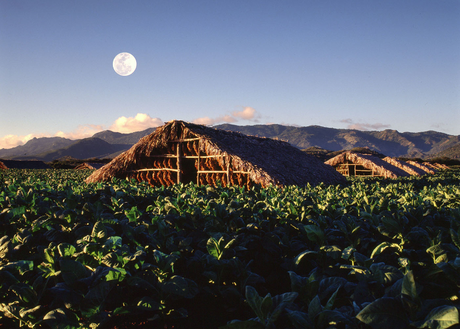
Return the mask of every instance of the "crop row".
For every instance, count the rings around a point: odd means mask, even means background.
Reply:
[[[422,178],[349,180],[348,184],[339,186],[268,188],[217,187],[186,185],[156,188],[124,180],[87,185],[83,181],[91,171],[53,170],[9,170],[0,172],[0,327],[63,328],[196,327],[210,328],[447,328],[458,324],[460,273],[460,170],[446,171]]]

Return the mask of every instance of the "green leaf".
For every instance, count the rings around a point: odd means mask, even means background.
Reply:
[[[73,312],[69,310],[61,308],[59,308],[49,312],[45,315],[43,319],[45,323],[49,325],[49,327],[56,329],[77,329],[81,327],[79,324],[79,319],[77,315]]]
[[[404,276],[401,289],[401,293],[410,296],[411,298],[415,300],[418,296],[416,289],[415,281],[414,276],[412,271],[410,271]]]
[[[383,252],[385,249],[390,248],[395,248],[399,250],[397,251],[401,251],[401,247],[398,244],[394,243],[387,242],[383,242],[376,247],[375,247],[371,254],[370,258],[373,258]]]
[[[195,281],[185,278],[180,276],[174,275],[166,282],[161,282],[161,288],[164,293],[172,294],[186,298],[193,298],[198,294],[199,290],[198,286]]]
[[[321,228],[315,225],[303,225],[301,226],[302,230],[306,233],[308,239],[313,242],[319,245],[319,246],[323,246],[324,244],[325,238],[324,233]]]
[[[262,310],[262,304],[264,300],[257,292],[256,289],[251,286],[247,285],[245,291],[245,296],[248,303],[256,315],[262,323],[266,323],[265,322],[266,317]],[[266,295],[265,299],[269,297],[271,300],[270,293]]]
[[[93,229],[91,235],[95,242],[105,243],[108,237],[107,236],[107,231],[104,225],[101,221],[99,221],[94,224]]]
[[[315,327],[313,323],[310,320],[307,314],[303,312],[297,311],[293,311],[288,309],[287,312],[289,318],[293,326],[297,329],[314,329]]]
[[[394,329],[406,329],[409,324],[409,318],[405,312],[402,303],[398,299],[389,297],[382,297],[373,302],[360,311],[356,318],[375,329],[385,329],[389,328]]]
[[[457,308],[453,306],[444,305],[435,308],[428,314],[424,320],[413,324],[418,328],[443,329],[448,328],[454,325],[459,323],[459,314]]]
[[[312,321],[314,323],[316,316],[322,312],[323,311],[323,307],[321,304],[321,302],[319,297],[318,295],[313,298],[308,307],[308,314],[310,321]]]
[[[62,243],[57,246],[57,248],[59,253],[61,257],[70,257],[76,252],[76,248],[72,245],[67,243]]]
[[[141,309],[150,311],[155,310],[159,310],[164,308],[165,307],[158,302],[160,301],[157,301],[150,297],[146,296],[145,296],[141,298],[137,305],[137,307]]]
[[[59,264],[61,269],[61,273],[65,283],[71,286],[81,279],[88,277],[90,274],[90,272],[84,265],[77,261],[68,259],[60,259]]]
[[[220,250],[218,241],[213,237],[210,237],[207,242],[206,247],[209,254],[219,260],[222,254]]]

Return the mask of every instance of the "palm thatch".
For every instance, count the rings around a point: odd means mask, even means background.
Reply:
[[[438,168],[436,169],[450,169],[447,165],[438,163],[434,163],[432,164]]]
[[[390,157],[386,157],[382,159],[394,166],[399,168],[405,171],[411,175],[420,176],[424,175],[427,173],[425,171],[402,160],[398,160]]]
[[[423,162],[422,164],[427,167],[434,170],[435,172],[439,170],[439,166],[438,168],[436,165],[429,162]]]
[[[0,169],[8,169],[4,163],[0,161]]]
[[[292,185],[304,186],[308,184],[315,185],[323,182],[327,184],[335,184],[345,182],[344,178],[334,170],[314,157],[307,154],[285,142],[271,139],[248,136],[241,133],[221,130],[177,120],[169,122],[163,126],[159,127],[151,134],[142,138],[127,151],[121,154],[87,178],[85,182],[110,181],[112,177],[123,178],[134,178],[140,181],[147,181],[152,185],[171,185],[179,182],[184,183],[193,182],[204,185],[209,184],[215,185],[219,180],[223,186],[229,185],[252,186],[252,184],[283,186]]]
[[[411,176],[408,173],[377,157],[372,155],[355,153],[350,151],[346,151],[325,162],[326,164],[330,165],[345,176],[367,176],[392,178]]]
[[[76,166],[74,169],[78,170],[87,169],[95,170],[100,168],[105,165],[103,164],[105,163],[91,163],[85,162]]]
[[[423,164],[420,163],[415,161],[409,160],[408,163],[421,169],[428,173],[433,174],[435,174],[436,171],[435,170],[428,167]]]

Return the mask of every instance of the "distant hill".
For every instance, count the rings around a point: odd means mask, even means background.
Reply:
[[[263,125],[241,126],[229,124],[214,126],[220,129],[235,131],[250,135],[269,137],[284,140],[302,149],[307,149],[311,147],[317,147],[328,150],[335,151],[346,149],[348,150],[357,147],[366,147],[388,156],[426,157],[435,154],[452,146],[460,142],[460,136],[450,135],[443,133],[431,131],[416,133],[401,133],[395,130],[371,131],[362,131],[350,129],[339,129],[316,126],[301,127],[274,125]]]
[[[431,158],[443,158],[445,157],[453,159],[460,159],[460,143],[458,143],[433,155]]]
[[[18,146],[10,149],[0,149],[0,158],[5,159],[9,159],[25,157],[29,157],[37,154],[51,152],[49,151],[55,150],[66,147],[76,142],[69,139],[58,137],[45,137],[43,138],[34,138],[30,140],[22,146]]]
[[[106,158],[113,153],[121,151],[127,150],[133,145],[125,144],[111,144],[99,138],[92,137],[80,140],[71,145],[61,149],[47,153],[41,154],[34,156],[45,161],[50,161],[58,159],[65,157],[71,157],[77,159],[102,158]]]
[[[376,153],[394,157],[416,157],[421,158],[448,157],[456,159],[460,158],[460,136],[450,135],[434,131],[430,131],[415,133],[407,132],[401,133],[395,130],[371,131],[362,131],[350,129],[338,129],[319,126],[296,127],[275,124],[271,125],[261,125],[241,126],[228,124],[214,126],[214,128],[240,132],[249,135],[279,139],[284,140],[301,149],[320,158],[330,157],[337,151],[358,148],[364,148],[375,151]],[[129,148],[141,138],[153,132],[155,128],[128,134],[124,134],[111,131],[102,131],[89,138],[76,141],[57,137],[49,138],[36,138],[29,141],[24,145],[9,149],[0,149],[0,159],[33,160],[51,161],[65,157],[71,157],[76,159],[99,158],[112,158]]]

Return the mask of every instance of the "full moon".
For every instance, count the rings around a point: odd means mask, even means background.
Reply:
[[[113,63],[113,67],[116,73],[122,76],[128,76],[132,74],[136,69],[137,65],[137,62],[134,56],[129,53],[124,52],[119,54],[114,58]]]

